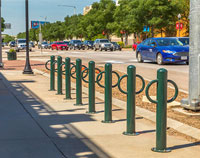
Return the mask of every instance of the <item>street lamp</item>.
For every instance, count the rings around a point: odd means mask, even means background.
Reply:
[[[178,16],[179,26],[179,38],[180,36],[180,24],[181,14],[179,12]]]
[[[1,0],[0,1],[0,67],[3,67],[2,56],[2,34],[1,29],[2,31],[2,24],[1,26],[2,21],[1,16]]]
[[[29,54],[29,15],[28,4],[28,0],[25,0],[25,7],[26,21],[26,62],[25,67],[23,73],[24,74],[33,74],[33,72],[30,65]]]
[[[74,15],[76,15],[76,6],[64,5],[57,5],[60,7],[67,7],[74,8]]]

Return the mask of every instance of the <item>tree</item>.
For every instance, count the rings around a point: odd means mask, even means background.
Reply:
[[[4,18],[1,18],[1,24],[2,28],[1,31],[3,32],[5,28],[5,23],[3,22],[5,22]]]
[[[10,41],[14,41],[15,38],[9,35],[6,35],[3,40],[4,42],[9,43]]]

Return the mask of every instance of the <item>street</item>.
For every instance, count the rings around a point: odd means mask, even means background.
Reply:
[[[69,57],[74,61],[78,58],[82,59],[82,61],[85,65],[86,63],[92,60],[95,61],[97,65],[103,65],[106,63],[112,63],[113,65],[113,69],[124,72],[126,72],[127,66],[130,65],[135,65],[137,70],[137,73],[141,75],[146,79],[148,80],[152,80],[156,78],[156,73],[159,68],[164,68],[168,70],[169,74],[168,73],[168,78],[176,82],[180,90],[188,91],[188,78],[189,66],[184,63],[176,64],[157,65],[156,63],[151,63],[153,62],[146,61],[143,63],[138,63],[135,54],[136,53],[131,50],[115,51],[111,52],[109,51],[105,51],[83,50],[78,50],[58,51],[54,50],[54,51],[47,49],[43,49],[42,51],[36,48],[35,47],[31,53],[30,51],[30,59],[33,60],[41,61],[45,62],[50,59],[51,54],[52,55],[58,55],[62,56],[64,61],[64,57]],[[17,52],[18,60],[20,59],[25,60],[25,51]],[[5,52],[10,48],[7,47],[3,49],[3,60],[7,60],[7,57]]]

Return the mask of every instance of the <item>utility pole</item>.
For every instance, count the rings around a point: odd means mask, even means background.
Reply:
[[[0,0],[0,67],[3,67],[2,54],[2,22],[1,11],[1,7],[2,1]]]
[[[74,15],[76,15],[76,6],[64,5],[57,5],[60,7],[67,7],[74,8]]]
[[[200,19],[199,21],[200,13],[200,1],[198,0],[190,0],[190,18],[189,16],[190,22],[190,43],[189,62],[189,98],[187,99],[183,99],[181,102],[183,107],[187,109],[190,109],[195,111],[200,110],[200,50],[200,44],[199,46],[200,40]]]

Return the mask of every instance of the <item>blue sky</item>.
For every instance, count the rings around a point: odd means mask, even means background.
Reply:
[[[44,21],[44,17],[47,16],[47,21],[53,22],[58,21],[64,21],[64,17],[68,15],[73,15],[74,10],[73,9],[73,8],[62,7],[58,7],[58,5],[67,5],[76,6],[77,10],[77,13],[83,13],[83,8],[88,5],[90,5],[94,2],[98,2],[100,0],[29,0],[29,21],[36,20]],[[17,33],[26,31],[25,30],[25,0],[2,0],[2,16],[5,20],[6,23],[11,23],[12,27],[12,29],[10,30],[6,30],[2,33],[5,34],[16,35]],[[30,26],[30,22],[29,22],[29,26]]]

